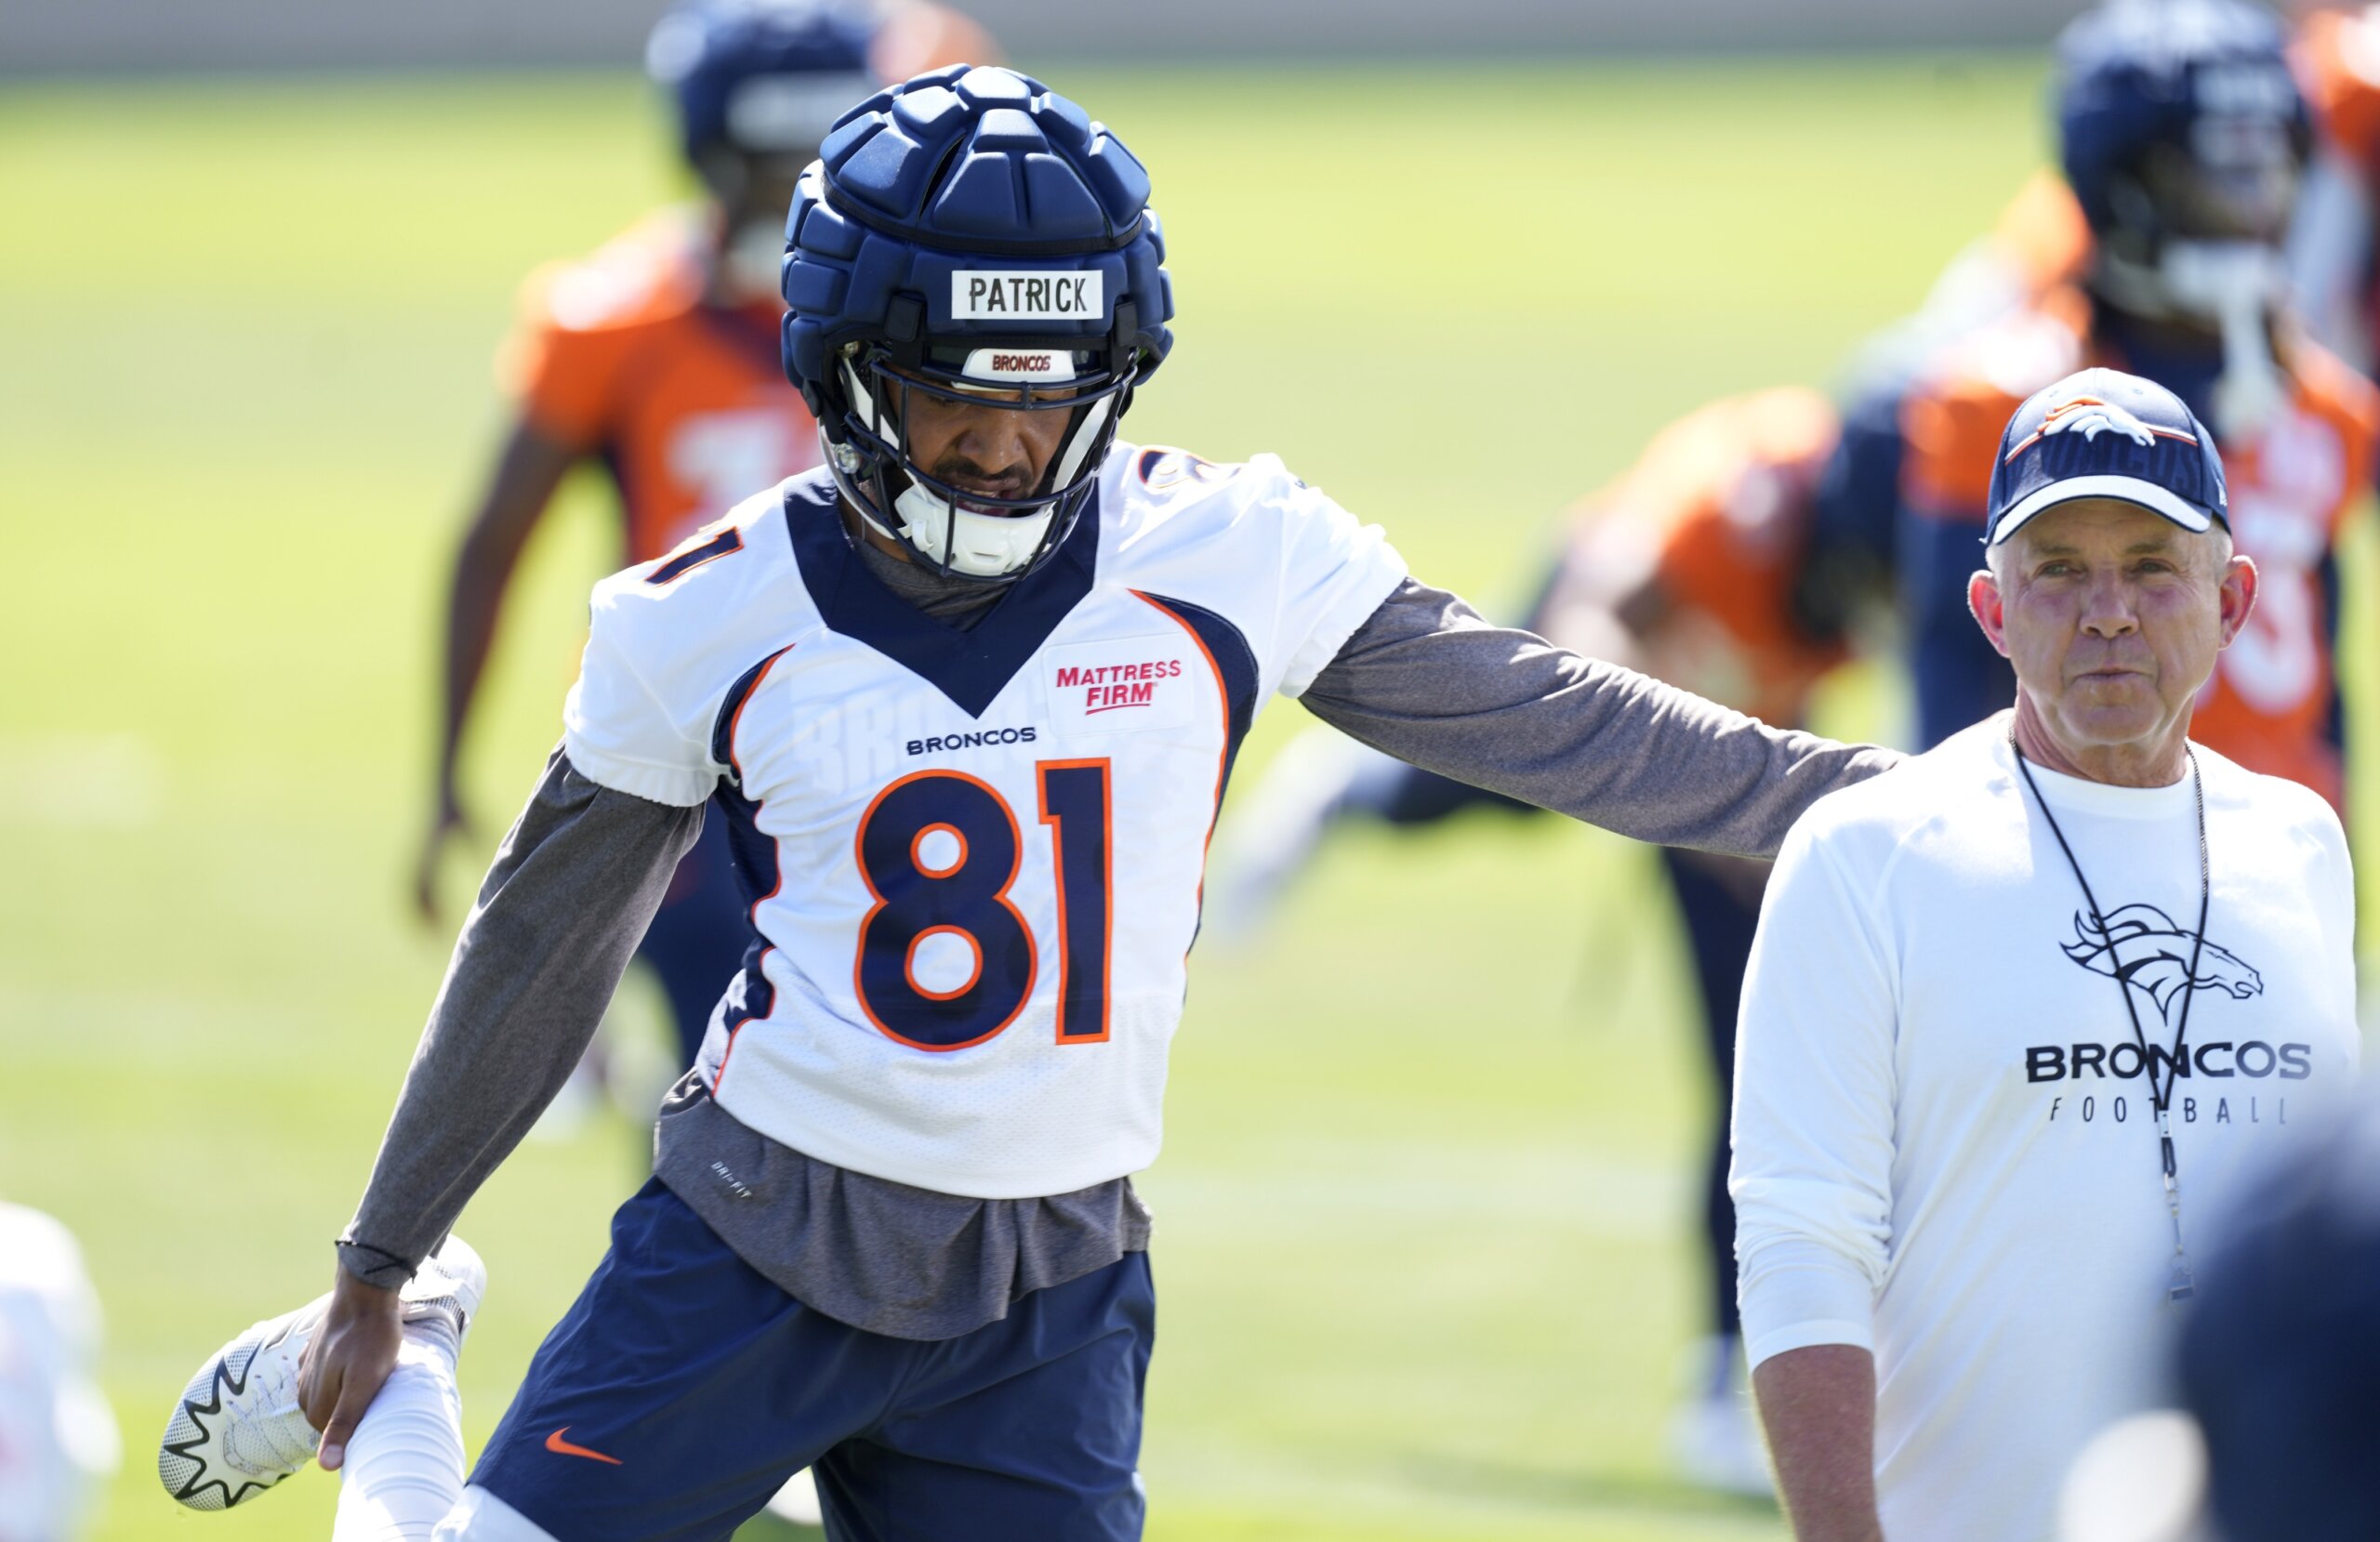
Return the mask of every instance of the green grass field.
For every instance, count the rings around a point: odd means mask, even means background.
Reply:
[[[502,414],[488,368],[518,278],[537,260],[586,248],[677,187],[652,102],[628,75],[14,86],[0,95],[0,484],[13,567],[0,649],[0,1194],[55,1211],[79,1231],[110,1312],[106,1377],[127,1446],[102,1537],[324,1538],[336,1485],[312,1473],[231,1518],[179,1512],[151,1478],[152,1440],[187,1374],[228,1333],[327,1286],[330,1238],[350,1214],[445,955],[403,909],[403,873],[427,800],[432,627],[443,564]],[[1202,953],[1174,1065],[1170,1143],[1144,1187],[1159,1215],[1163,1318],[1144,1456],[1155,1539],[1755,1539],[1783,1535],[1771,1510],[1695,1494],[1665,1473],[1660,1436],[1701,1290],[1688,1239],[1700,1087],[1685,973],[1648,852],[1579,828],[1485,820],[1410,841],[1366,835],[1335,847],[1261,953]],[[1055,82],[1117,125],[1154,171],[1180,299],[1177,349],[1127,429],[1225,459],[1269,448],[1394,535],[1421,573],[1491,601],[1509,590],[1549,517],[1672,415],[1721,390],[1827,376],[1851,342],[1904,310],[2041,156],[2037,64],[1983,60],[1059,72]],[[463,1373],[474,1443],[602,1249],[605,1215],[641,1177],[641,1134],[623,1120],[517,1154],[464,1218],[494,1280]],[[603,490],[588,478],[534,547],[468,762],[484,856],[556,733],[589,583],[614,550]],[[1251,771],[1303,716],[1282,705],[1259,728]]]

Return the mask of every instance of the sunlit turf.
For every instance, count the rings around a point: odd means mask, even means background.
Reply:
[[[128,1446],[103,1536],[324,1537],[334,1484],[310,1474],[234,1518],[190,1517],[165,1504],[148,1471],[168,1401],[201,1355],[235,1329],[322,1289],[444,956],[403,912],[402,875],[425,802],[433,608],[456,523],[501,419],[487,362],[529,266],[589,245],[677,186],[643,86],[628,75],[14,87],[0,96],[0,498],[12,548],[0,619],[0,1193],[58,1212],[81,1234],[110,1312],[106,1378]],[[1155,1538],[1758,1538],[1782,1535],[1766,1509],[1698,1496],[1666,1474],[1660,1435],[1701,1291],[1687,1240],[1701,1087],[1684,976],[1649,854],[1588,831],[1486,818],[1413,840],[1366,834],[1334,848],[1263,947],[1201,953],[1174,1064],[1170,1147],[1144,1186],[1159,1214],[1162,1321],[1145,1457]],[[2039,158],[2038,69],[2029,60],[1052,72],[1153,167],[1178,287],[1180,344],[1128,428],[1224,459],[1268,448],[1393,534],[1422,573],[1491,600],[1514,591],[1545,521],[1668,417],[1723,389],[1826,377],[1859,334],[1900,312]],[[516,1155],[464,1218],[495,1281],[463,1369],[475,1443],[602,1246],[604,1216],[641,1176],[642,1134],[622,1120]],[[535,545],[469,761],[482,841],[450,876],[456,902],[554,735],[589,579],[612,560],[608,505],[589,478]],[[1250,775],[1302,715],[1281,706],[1242,763]]]

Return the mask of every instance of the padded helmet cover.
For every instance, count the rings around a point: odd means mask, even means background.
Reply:
[[[980,348],[1011,341],[1105,353],[1107,368],[1145,380],[1170,348],[1171,290],[1146,173],[1118,138],[1069,100],[1007,69],[958,66],[920,75],[875,96],[843,114],[801,181],[787,220],[783,349],[786,373],[823,418],[834,403],[832,357],[848,343],[878,343],[913,361],[929,346]],[[954,315],[954,274],[967,272],[1100,273],[1102,310],[1074,318]]]
[[[819,420],[836,477],[866,518],[888,530],[905,491],[920,489],[950,504],[949,521],[967,518],[960,505],[1052,518],[1026,566],[970,570],[927,542],[919,549],[944,570],[1012,579],[1053,549],[1086,503],[1121,412],[1170,349],[1171,291],[1147,173],[1116,136],[1039,82],[1002,68],[959,66],[927,72],[872,97],[842,115],[800,181],[788,217],[783,274],[783,366]],[[919,389],[942,397],[1031,381],[1008,398],[1022,409],[1070,413],[1066,444],[1029,499],[983,499],[937,481],[906,455],[898,406]],[[916,521],[903,534],[919,546]]]

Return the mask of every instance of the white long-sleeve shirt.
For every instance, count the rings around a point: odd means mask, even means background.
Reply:
[[[2096,932],[2072,871],[2015,766],[2003,713],[1884,775],[1820,800],[1788,838],[1768,888],[1743,995],[1733,1127],[1739,1291],[1751,1362],[1818,1343],[1871,1349],[1880,1380],[1875,1453],[1882,1515],[1890,1542],[2034,1542],[2053,1536],[2056,1486],[2083,1442],[2115,1418],[2162,1403],[2164,1342],[2184,1307],[2165,1298],[2175,1252],[2148,1078],[2114,971],[2120,962],[2161,1073],[2188,998],[2188,1067],[2171,1094],[2186,1241],[2202,1259],[2232,1188],[2350,1082],[2357,1061],[2351,870],[2339,821],[2319,796],[2202,748],[2213,899],[2194,989],[2185,989],[2201,892],[2191,778],[2161,789],[2120,788],[2031,769],[2092,885],[2110,936]]]

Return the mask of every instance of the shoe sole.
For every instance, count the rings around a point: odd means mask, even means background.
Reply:
[[[245,1392],[251,1370],[259,1355],[283,1344],[322,1303],[318,1301],[249,1331],[202,1366],[184,1391],[166,1428],[158,1456],[158,1476],[168,1496],[187,1508],[204,1511],[226,1510],[259,1495],[299,1470],[260,1479],[231,1467],[222,1456],[227,1403]],[[450,1237],[422,1273],[436,1272],[434,1279],[416,1278],[405,1286],[400,1317],[408,1324],[424,1320],[443,1305],[455,1308],[457,1346],[467,1333],[485,1290],[485,1268],[476,1252],[459,1238]]]
[[[290,1474],[258,1478],[231,1468],[222,1458],[220,1444],[227,1401],[244,1393],[258,1356],[283,1344],[312,1309],[311,1305],[276,1321],[261,1335],[243,1337],[203,1365],[185,1390],[166,1428],[158,1456],[158,1476],[168,1496],[188,1509],[214,1512],[232,1508],[272,1487]]]

